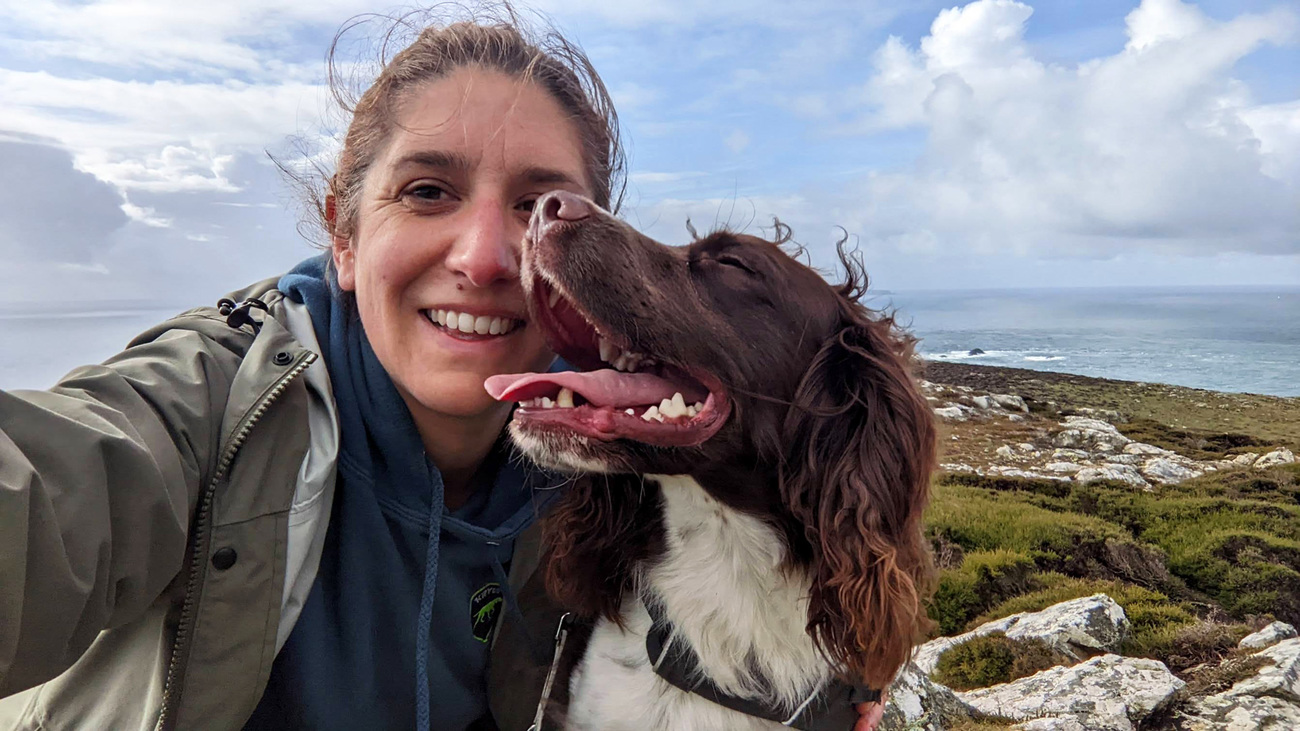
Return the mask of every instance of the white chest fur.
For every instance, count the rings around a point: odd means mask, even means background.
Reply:
[[[751,696],[762,686],[775,690],[777,703],[791,712],[829,676],[829,669],[806,633],[808,578],[782,568],[786,547],[773,529],[758,519],[733,510],[710,497],[698,483],[686,476],[645,476],[662,487],[666,535],[666,552],[657,565],[642,567],[638,580],[641,588],[658,597],[675,631],[672,642],[688,642],[698,657],[701,670],[719,687],[732,695]],[[571,682],[570,729],[702,731],[780,729],[779,724],[743,715],[671,686],[655,674],[646,654],[646,635],[652,623],[638,595],[623,598],[624,629],[602,620],[594,630],[588,649]]]

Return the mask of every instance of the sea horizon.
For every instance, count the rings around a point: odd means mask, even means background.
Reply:
[[[929,360],[1032,369],[1130,381],[1151,382],[1221,391],[1293,397],[1300,394],[1300,284],[1265,286],[1223,285],[1211,287],[1176,285],[1141,287],[1039,287],[903,290],[872,290],[864,301],[869,307],[894,312],[899,323],[919,338],[918,354]],[[47,388],[73,367],[103,361],[125,347],[133,336],[195,305],[143,300],[109,300],[105,301],[0,302],[0,339],[7,344],[0,352],[0,389]]]

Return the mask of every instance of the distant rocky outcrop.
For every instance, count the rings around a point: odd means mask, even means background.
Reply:
[[[961,462],[945,462],[939,466],[948,471],[1086,483],[1098,480],[1118,481],[1144,489],[1181,482],[1213,471],[1249,467],[1262,469],[1296,462],[1295,453],[1282,447],[1263,454],[1249,452],[1215,460],[1196,460],[1161,447],[1136,441],[1126,436],[1109,420],[1120,421],[1118,412],[1084,408],[1058,422],[1037,417],[1046,424],[1044,436],[1037,441],[1003,445],[994,450],[998,461],[992,464],[972,465]],[[969,387],[938,384],[922,381],[923,391],[942,420],[954,422],[997,420],[1024,422],[1031,411],[1023,397],[1014,394],[980,393]]]

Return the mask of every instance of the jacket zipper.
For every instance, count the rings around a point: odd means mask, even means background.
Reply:
[[[281,376],[253,410],[246,414],[223,453],[206,488],[200,496],[195,519],[195,535],[188,568],[186,588],[163,690],[163,700],[155,731],[167,731],[174,728],[175,714],[178,709],[195,616],[195,604],[199,587],[206,574],[207,550],[211,535],[211,513],[216,490],[252,429],[272,404],[284,391],[290,383],[317,359],[316,353],[307,352],[293,367]]]

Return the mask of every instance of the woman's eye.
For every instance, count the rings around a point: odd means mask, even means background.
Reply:
[[[408,188],[404,195],[410,197],[423,201],[438,201],[446,199],[449,195],[447,190],[437,185],[427,183],[424,183]]]

